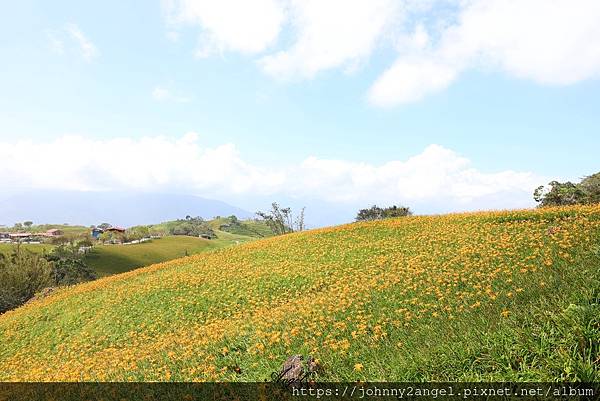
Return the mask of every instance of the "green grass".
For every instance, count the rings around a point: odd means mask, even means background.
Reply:
[[[101,276],[121,273],[145,266],[199,253],[219,246],[212,241],[196,237],[182,236],[167,236],[165,237],[138,244],[122,245],[97,245],[86,255],[85,259],[86,263],[96,271]]]
[[[254,237],[268,237],[273,236],[273,233],[264,221],[256,220],[240,220],[238,225],[231,225],[228,227],[224,227],[224,230],[232,234]],[[230,220],[226,217],[220,217],[209,221],[210,226],[215,230],[221,230],[221,226],[225,224],[230,224]]]
[[[214,230],[219,238],[211,240],[187,236],[168,236],[139,244],[117,245],[96,245],[85,257],[85,261],[101,277],[125,272],[145,266],[199,253],[204,251],[237,245],[256,240],[256,237],[229,233],[224,231]],[[49,252],[55,247],[50,244],[21,244],[22,248],[36,253]],[[9,254],[16,245],[2,243],[0,247],[0,253]]]
[[[90,228],[83,226],[78,225],[60,224],[40,224],[38,225],[33,225],[28,228],[23,226],[22,231],[37,233],[38,232],[45,232],[51,229],[58,229],[64,232],[65,235],[70,236],[79,236],[89,234]],[[12,231],[12,227],[7,227],[5,228],[0,228],[0,231]]]
[[[85,262],[101,276],[104,276],[126,272],[137,268],[196,254],[209,250],[236,245],[255,240],[255,238],[216,231],[218,238],[211,240],[187,236],[167,236],[138,244],[118,245],[97,245],[86,255]]]
[[[50,252],[54,245],[46,244],[21,244],[22,249],[25,249],[29,251],[38,253],[43,252]],[[11,253],[13,249],[17,246],[16,244],[6,243],[0,243],[0,253],[7,254]]]
[[[317,381],[600,381],[600,206],[416,217],[347,225],[264,239],[182,258],[60,290],[48,297],[0,316],[0,380],[185,381],[193,380],[266,381],[291,354],[313,355],[320,361]]]

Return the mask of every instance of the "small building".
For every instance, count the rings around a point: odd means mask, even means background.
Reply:
[[[10,239],[10,233],[6,232],[0,232],[0,239]]]
[[[100,235],[105,231],[101,228],[96,227],[91,230],[91,234],[92,238],[97,239],[95,240],[99,239]]]
[[[10,238],[12,241],[21,242],[28,242],[33,240],[34,238],[34,234],[27,232],[25,233],[11,233],[9,234]]]
[[[91,232],[90,233],[92,238],[98,240],[103,233],[116,233],[123,234],[127,231],[125,230],[127,229],[116,226],[117,227],[102,228],[98,227],[92,228]]]
[[[46,231],[45,235],[49,237],[56,237],[61,236],[64,234],[62,230],[58,229],[50,229]]]

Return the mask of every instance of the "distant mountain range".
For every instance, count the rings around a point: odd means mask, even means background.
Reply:
[[[0,225],[10,226],[17,222],[32,221],[36,224],[50,223],[57,224],[68,223],[88,226],[105,222],[118,226],[127,226],[158,223],[179,218],[183,218],[187,215],[198,216],[208,219],[217,216],[235,215],[239,218],[251,218],[255,214],[221,201],[203,198],[191,195],[147,193],[106,192],[54,191],[30,191],[10,194],[0,194]]]

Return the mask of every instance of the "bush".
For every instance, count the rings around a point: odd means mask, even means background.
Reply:
[[[52,264],[42,256],[28,251],[22,250],[18,245],[8,257],[0,253],[0,314],[23,304],[33,297],[35,293],[53,284],[52,275]]]
[[[538,202],[540,207],[573,205],[580,204],[592,204],[600,202],[600,172],[583,179],[580,183],[567,182],[563,183],[556,181],[549,182],[549,188],[542,186],[538,187],[534,193],[534,200]]]
[[[389,218],[409,216],[413,214],[408,207],[398,206],[394,205],[390,207],[385,208],[381,208],[375,205],[374,204],[371,208],[367,209],[360,209],[356,217],[356,221],[368,221],[379,220]]]
[[[586,198],[586,203],[600,203],[600,172],[595,174],[587,177],[581,181],[580,186],[585,194]]]
[[[216,235],[210,225],[200,217],[193,217],[187,216],[185,220],[181,219],[176,220],[173,225],[169,229],[169,234],[174,235],[181,235],[194,236],[196,237],[201,236],[209,238],[216,238]]]
[[[54,284],[59,286],[66,285],[71,285],[96,279],[98,275],[85,263],[83,254],[79,254],[77,246],[60,246],[55,248],[52,252],[44,257],[50,262],[52,262],[52,277]]]
[[[141,239],[150,237],[150,231],[148,227],[146,226],[137,226],[126,229],[125,238],[127,242],[129,242],[135,240],[139,240]]]
[[[304,231],[305,227],[304,220],[305,207],[301,209],[298,215],[294,219],[294,215],[290,207],[283,208],[277,203],[273,201],[271,210],[267,212],[257,211],[256,215],[262,219],[275,235],[281,235],[298,231]]]

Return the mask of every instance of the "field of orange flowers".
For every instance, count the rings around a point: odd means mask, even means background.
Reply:
[[[272,238],[159,264],[65,289],[45,298],[0,316],[0,381],[265,381],[277,370],[289,355],[313,355],[319,366],[316,380],[598,380],[600,321],[600,206],[412,217],[327,228]]]

